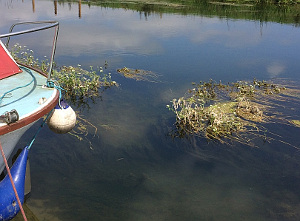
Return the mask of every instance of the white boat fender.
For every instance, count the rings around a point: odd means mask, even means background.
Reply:
[[[73,129],[76,123],[76,114],[74,110],[63,100],[61,100],[59,104],[56,105],[52,113],[48,119],[47,122],[48,127],[54,132],[60,134],[62,134],[67,133]]]

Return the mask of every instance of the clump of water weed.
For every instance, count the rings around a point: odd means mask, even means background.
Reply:
[[[80,108],[88,106],[88,100],[91,99],[92,101],[99,96],[99,88],[104,88],[105,89],[114,86],[119,86],[116,82],[111,79],[111,73],[105,74],[102,67],[99,67],[95,70],[91,65],[89,70],[81,69],[81,65],[73,66],[63,66],[59,68],[54,65],[55,67],[52,71],[52,77],[62,89],[64,99]],[[10,51],[14,59],[20,64],[39,69],[45,73],[48,71],[50,64],[47,58],[40,60],[34,56],[34,52],[26,47],[19,44],[15,44]],[[75,137],[80,141],[85,140],[89,143],[91,150],[92,148],[91,138],[89,130],[94,129],[93,137],[95,137],[97,132],[97,127],[80,115],[78,111],[76,112],[77,120],[75,127],[69,134]]]
[[[124,68],[118,69],[117,68],[117,73],[118,73],[122,75],[126,78],[128,78],[133,79],[137,81],[141,81],[158,82],[158,75],[155,73],[154,72],[140,69],[133,69],[125,67]]]
[[[10,49],[10,52],[12,56],[16,61],[18,63],[19,63],[35,68],[37,68],[44,72],[47,72],[48,69],[50,64],[49,61],[45,55],[43,59],[40,60],[34,56],[34,51],[28,48],[26,47],[28,46],[23,46],[17,43]]]
[[[266,140],[266,129],[263,125],[263,123],[279,120],[284,121],[282,114],[277,111],[278,107],[283,105],[279,102],[294,99],[299,99],[294,94],[299,94],[300,90],[289,88],[280,85],[254,79],[253,82],[241,81],[225,84],[211,80],[208,82],[192,83],[195,87],[189,90],[185,96],[171,101],[171,105],[167,105],[167,108],[176,114],[176,120],[175,124],[176,130],[172,132],[172,136],[177,137],[186,137],[192,135],[200,136],[223,143],[240,142],[252,146],[256,145],[252,142],[254,137],[260,137]],[[289,123],[286,119],[284,122]]]
[[[98,89],[102,87],[106,87],[117,86],[117,83],[111,79],[111,73],[103,74],[103,67],[99,67],[95,71],[91,65],[90,70],[83,70],[79,64],[77,67],[69,66],[64,66],[58,69],[53,70],[53,77],[58,81],[60,85],[64,90],[65,97],[73,99],[75,98],[82,99],[82,98],[97,97],[98,95]]]
[[[300,120],[298,120],[292,119],[294,120],[290,120],[290,124],[291,122],[294,126],[299,127],[300,127]]]
[[[98,67],[95,70],[91,65],[89,70],[81,69],[81,65],[73,66],[66,66],[58,67],[54,64],[55,67],[52,71],[52,78],[58,82],[61,88],[63,88],[62,92],[64,95],[65,99],[69,100],[74,103],[84,104],[84,100],[89,98],[98,97],[99,95],[99,88],[106,88],[119,85],[111,79],[111,73],[105,74],[102,67]],[[12,55],[17,62],[31,67],[40,69],[42,71],[46,73],[49,68],[49,62],[46,57],[40,60],[34,56],[34,52],[26,47],[19,44],[15,44],[10,51]]]

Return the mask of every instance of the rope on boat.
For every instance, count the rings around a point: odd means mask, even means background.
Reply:
[[[0,148],[3,159],[4,160],[7,172],[8,176],[9,174],[10,181],[12,185],[17,201],[21,212],[23,217],[24,221],[27,221],[27,217],[26,216],[19,197],[17,191],[11,174],[10,169],[7,162],[3,148],[0,141]],[[43,121],[39,128],[33,137],[31,141],[28,146],[24,147],[27,148],[29,151],[31,147],[37,136],[41,130],[42,128],[45,124],[47,120],[53,111],[52,109],[47,115],[45,119]]]
[[[13,190],[15,194],[20,210],[25,221],[27,221],[27,219],[19,197],[15,186],[14,183],[12,176],[10,172],[10,168],[9,168],[7,160],[2,146],[0,142],[0,146],[1,154],[3,158],[7,172],[8,175],[10,179],[11,185],[12,183]],[[24,67],[20,67],[23,69],[29,72],[29,73],[32,77],[32,80],[28,83],[22,86],[19,86],[8,91],[3,94],[2,95],[0,98],[0,102],[8,95],[12,92],[21,88],[27,87],[27,86],[31,85],[34,81],[35,80],[30,69]]]
[[[19,197],[15,186],[14,183],[12,176],[10,172],[10,170],[6,159],[5,154],[2,147],[1,142],[0,144],[0,148],[3,159],[5,163],[6,169],[10,179],[10,181],[12,185],[17,201],[23,217],[24,219],[24,221],[27,221],[27,218],[23,209],[22,204]]]
[[[23,217],[24,221],[27,221],[27,218],[23,208],[14,183],[6,157],[2,146],[0,141],[0,148],[3,159],[5,163],[6,169],[10,179],[19,207]],[[40,126],[30,142],[28,146],[24,147],[27,148],[29,151],[37,136],[45,124],[50,115],[52,114],[53,110],[51,110],[47,115]],[[62,90],[64,90],[58,83],[51,80],[52,81],[47,81],[47,87],[54,88],[58,90],[59,92],[59,105],[62,109],[60,102],[62,97]],[[34,76],[33,79],[28,83],[26,85],[17,87],[4,93],[0,98],[0,103],[2,99],[13,91],[15,90],[29,86],[33,81],[34,83]],[[27,68],[23,67],[20,68],[26,69],[29,72],[31,76],[33,76],[31,70]]]
[[[30,69],[24,67],[20,67],[20,68],[25,70],[32,76],[32,80],[28,83],[22,86],[19,86],[8,91],[3,94],[2,95],[0,98],[0,103],[6,95],[10,95],[11,93],[12,92],[18,89],[23,88],[28,86],[34,82],[34,77]]]
[[[37,136],[45,124],[47,120],[53,111],[53,108],[47,115],[45,119],[44,119],[42,123],[33,137],[31,141],[28,146],[24,147],[27,148],[29,151],[31,147]]]
[[[61,103],[60,103],[62,99],[62,91],[64,90],[66,89],[64,89],[59,85],[58,81],[54,80],[48,80],[47,83],[47,87],[52,88],[54,88],[58,90],[59,92],[59,99],[58,103],[60,108],[62,109]]]
[[[12,185],[17,201],[21,212],[23,217],[24,221],[27,221],[27,218],[23,208],[14,183],[7,161],[3,148],[0,141],[0,148],[3,159],[6,167],[7,173],[9,175],[10,181]],[[53,110],[51,110],[47,115],[31,140],[28,146],[24,147],[27,148],[29,151],[37,136],[45,124],[50,115],[52,114]],[[0,98],[0,101],[9,93],[20,88],[28,86],[34,81],[34,78],[31,82],[23,86],[19,87],[18,87],[7,92]],[[60,106],[61,94],[61,90],[64,90],[59,86],[58,86],[53,83],[54,87],[59,91],[59,104]]]

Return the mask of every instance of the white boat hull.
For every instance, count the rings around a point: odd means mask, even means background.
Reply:
[[[33,123],[26,125],[26,126],[9,133],[5,134],[0,136],[0,141],[3,148],[4,153],[7,159],[9,159],[12,153],[13,153],[16,146],[16,145],[22,136],[34,123],[33,121]],[[5,165],[2,157],[0,157],[0,173],[2,173],[2,172],[5,167]]]

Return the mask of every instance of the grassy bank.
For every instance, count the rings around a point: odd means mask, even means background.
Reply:
[[[81,4],[98,5],[103,7],[118,8],[125,8],[131,10],[137,11],[145,15],[146,17],[152,14],[173,13],[184,15],[209,16],[207,17],[216,16],[222,18],[257,20],[261,22],[275,22],[279,23],[292,24],[296,26],[300,26],[300,0],[92,0],[88,1],[82,1]],[[69,1],[60,1],[59,4],[63,4]]]

